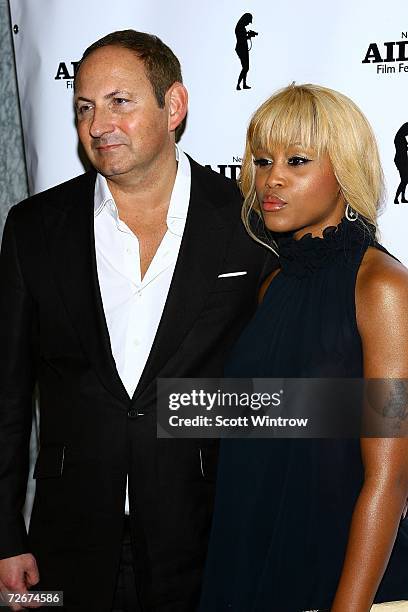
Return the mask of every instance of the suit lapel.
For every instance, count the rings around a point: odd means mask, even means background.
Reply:
[[[94,232],[94,195],[95,173],[88,173],[70,182],[61,191],[61,199],[55,199],[44,205],[44,223],[51,263],[54,269],[55,280],[72,323],[78,333],[83,350],[96,370],[103,385],[120,400],[128,402],[129,398],[117,372],[110,344],[109,334],[104,313],[97,273]]]
[[[210,288],[216,281],[225,250],[228,237],[233,230],[234,218],[231,218],[231,209],[216,200],[218,185],[211,191],[211,176],[191,160],[191,195],[186,224],[175,270],[167,299],[151,351],[133,398],[137,399],[143,391],[159,374],[162,368],[176,351],[191,328],[204,305]]]
[[[47,244],[55,279],[68,314],[78,334],[84,352],[88,357],[104,386],[115,396],[123,402],[129,402],[129,397],[118,374],[112,353],[97,274],[94,232],[94,196],[95,174],[90,172],[64,185],[58,194],[44,204],[43,215]],[[137,399],[143,391],[159,374],[165,364],[177,350],[204,306],[209,290],[216,281],[229,237],[237,220],[237,215],[231,215],[231,207],[216,199],[219,188],[218,183],[213,186],[209,174],[196,164],[191,161],[191,194],[188,215],[178,258],[166,303],[151,351],[133,398]]]

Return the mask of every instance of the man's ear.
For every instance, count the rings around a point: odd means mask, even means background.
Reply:
[[[182,122],[187,114],[188,100],[188,93],[183,84],[179,82],[174,82],[166,93],[166,102],[168,109],[168,127],[169,131],[174,131]]]

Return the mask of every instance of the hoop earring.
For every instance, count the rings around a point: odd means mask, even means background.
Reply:
[[[347,203],[345,211],[345,216],[347,220],[351,222],[355,222],[358,218],[359,216],[358,212],[357,212],[351,207],[349,203]]]

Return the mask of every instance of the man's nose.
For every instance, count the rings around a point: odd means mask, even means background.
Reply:
[[[95,108],[93,114],[92,121],[90,125],[89,131],[91,136],[95,138],[99,138],[105,134],[114,131],[114,123],[111,114],[108,109],[104,108]]]

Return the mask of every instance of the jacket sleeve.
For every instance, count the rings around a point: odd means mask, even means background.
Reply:
[[[0,256],[0,559],[28,552],[28,541],[22,511],[25,500],[29,463],[29,446],[32,418],[32,395],[34,383],[34,363],[32,347],[32,331],[34,307],[33,301],[25,283],[20,265],[14,227],[17,208],[10,210],[5,226]]]

